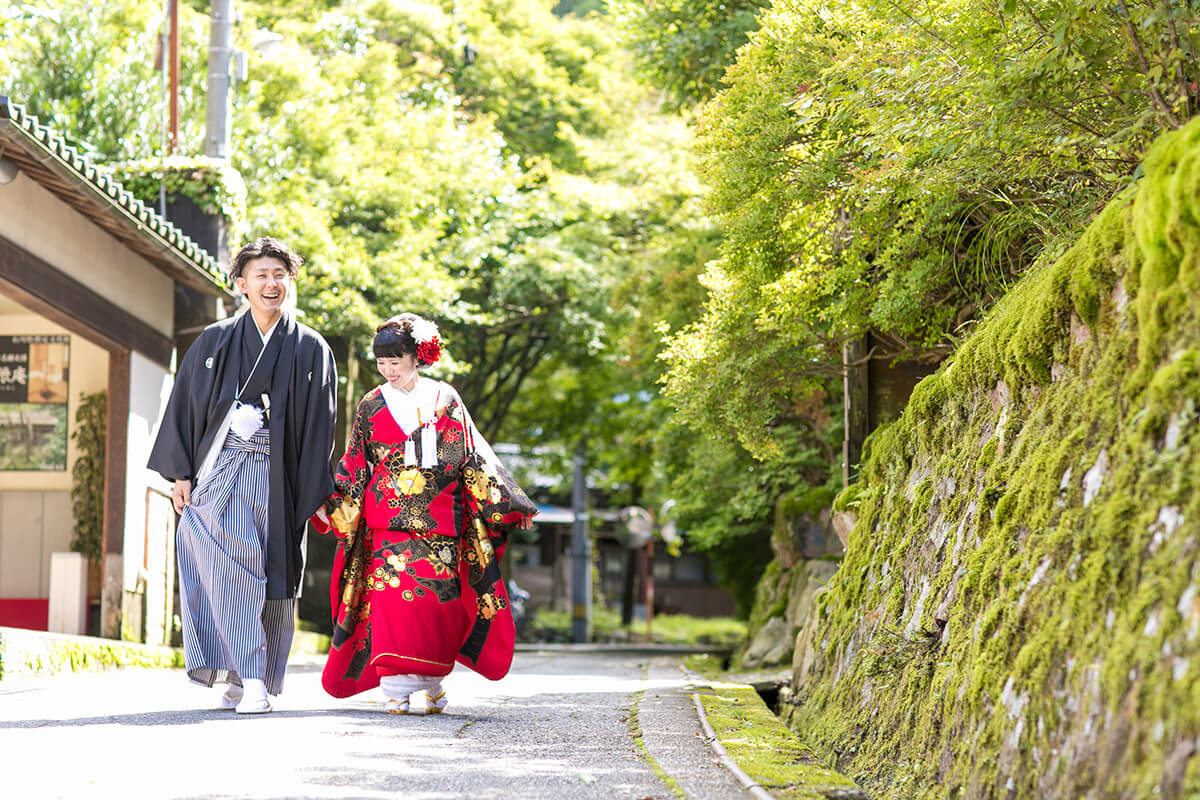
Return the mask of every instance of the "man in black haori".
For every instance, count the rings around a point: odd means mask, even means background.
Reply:
[[[171,498],[178,513],[177,546],[185,662],[189,678],[205,685],[228,683],[219,705],[246,714],[270,712],[269,694],[280,694],[293,632],[296,596],[303,567],[302,540],[307,520],[333,490],[331,455],[333,445],[337,377],[333,355],[324,339],[284,310],[302,259],[275,240],[263,238],[243,247],[230,265],[230,277],[248,301],[248,311],[208,326],[184,355],[149,461],[149,467],[175,483]]]

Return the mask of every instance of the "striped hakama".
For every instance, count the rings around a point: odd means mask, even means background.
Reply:
[[[243,678],[263,679],[270,694],[280,694],[294,627],[295,598],[266,599],[265,551],[267,546],[269,481],[269,435],[264,426],[247,441],[229,431],[212,470],[199,482],[181,516],[178,529],[178,554],[185,665],[191,680],[210,686],[219,681],[241,684]]]

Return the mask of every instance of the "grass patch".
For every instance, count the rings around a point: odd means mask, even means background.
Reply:
[[[722,685],[712,694],[702,693],[698,695],[718,741],[742,770],[779,800],[827,800],[831,798],[866,798],[854,782],[844,776],[825,767],[813,751],[767,708],[753,687]]]
[[[683,662],[685,668],[689,671],[700,675],[711,680],[720,679],[724,672],[722,660],[711,654],[694,654],[684,657]]]
[[[51,675],[67,672],[92,671],[120,667],[161,668],[180,668],[184,666],[183,652],[179,649],[125,643],[114,640],[91,639],[83,637],[56,637],[38,632],[12,630],[0,634],[0,679]]]
[[[724,649],[733,649],[744,641],[747,629],[745,621],[726,617],[703,618],[680,614],[656,615],[651,622],[651,641],[655,643],[706,646]],[[620,642],[646,642],[646,624],[644,620],[634,621],[630,626],[622,626],[619,613],[606,608],[593,609],[593,641],[601,643]],[[565,642],[571,640],[572,618],[568,612],[541,609],[536,612],[522,632],[521,640],[536,642]]]
[[[631,735],[641,755],[652,770],[668,787],[674,795],[682,800],[687,800],[687,796],[678,785],[677,781],[666,773],[649,751],[645,744],[643,735],[639,723],[637,710],[644,696],[644,691],[640,691],[636,694],[633,705],[627,710],[626,721]]]

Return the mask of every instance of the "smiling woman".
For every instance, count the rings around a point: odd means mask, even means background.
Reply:
[[[478,432],[453,386],[420,376],[419,368],[435,364],[442,352],[437,326],[414,314],[400,314],[379,326],[372,346],[384,384],[368,392],[359,405],[350,441],[335,478],[336,490],[313,520],[319,531],[335,533],[342,541],[333,569],[331,604],[335,611],[334,637],[322,684],[334,696],[345,697],[380,686],[388,699],[388,712],[408,714],[410,694],[425,691],[425,713],[441,713],[448,701],[440,683],[458,661],[494,681],[507,674],[513,655],[515,629],[497,562],[512,529],[529,527],[536,510]]]

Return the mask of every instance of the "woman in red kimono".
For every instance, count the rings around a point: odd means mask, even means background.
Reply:
[[[515,629],[497,562],[513,527],[529,528],[536,510],[476,431],[457,393],[447,384],[421,376],[418,368],[435,363],[441,346],[433,322],[405,313],[380,325],[372,345],[379,370],[387,382],[365,394],[358,407],[348,448],[335,475],[336,490],[312,519],[320,532],[335,532],[341,541],[332,572],[331,603],[334,610],[334,637],[321,684],[334,697],[346,697],[381,685],[390,713],[408,714],[410,694],[426,692],[426,713],[440,713],[447,703],[440,681],[459,661],[493,681],[505,676],[512,661]]]

